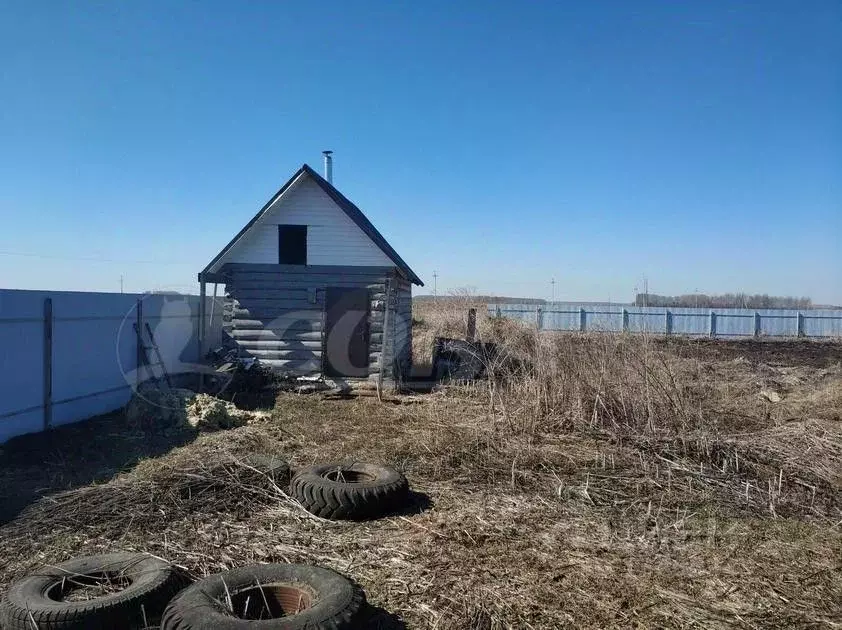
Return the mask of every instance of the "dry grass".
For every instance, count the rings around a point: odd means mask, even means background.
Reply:
[[[436,337],[443,337],[464,338],[467,326],[467,316],[469,308],[475,308],[477,312],[477,330],[487,332],[487,325],[488,321],[485,303],[479,301],[469,293],[452,295],[443,301],[430,301],[418,303],[413,307],[413,360],[416,365],[424,366],[431,363],[433,346]]]
[[[100,550],[140,550],[162,556],[200,575],[252,562],[293,561],[326,564],[361,582],[372,602],[385,610],[370,627],[495,629],[581,627],[842,627],[842,430],[839,413],[842,372],[832,346],[821,363],[765,362],[764,353],[721,357],[707,345],[612,336],[538,335],[521,327],[480,318],[480,335],[503,344],[503,356],[493,365],[496,379],[470,386],[446,387],[430,395],[338,400],[317,396],[280,395],[271,415],[230,431],[200,435],[191,443],[144,462],[106,482],[44,497],[0,530],[0,586],[40,564]],[[248,452],[280,452],[296,467],[316,462],[364,460],[389,463],[405,471],[418,495],[407,513],[365,523],[326,522],[304,512],[279,486],[242,464]],[[459,334],[464,308],[442,313],[422,313],[417,327],[416,354],[438,334]],[[774,387],[783,400],[773,405],[758,392]]]

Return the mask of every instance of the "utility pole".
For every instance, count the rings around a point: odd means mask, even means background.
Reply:
[[[554,303],[554,287],[555,283],[554,276],[551,280],[551,302]]]
[[[124,278],[122,273],[120,276],[120,293],[123,294]]]
[[[433,273],[434,283],[434,296],[437,296],[437,279],[438,275],[436,271],[434,269]]]

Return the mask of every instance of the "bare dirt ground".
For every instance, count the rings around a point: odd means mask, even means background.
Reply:
[[[322,395],[280,394],[270,414],[241,427],[218,432],[130,430],[120,415],[7,444],[0,459],[0,501],[18,501],[0,530],[0,588],[38,566],[97,551],[148,551],[185,567],[197,576],[253,562],[310,562],[332,567],[358,580],[376,609],[369,627],[464,629],[595,627],[745,628],[842,627],[842,373],[840,344],[657,341],[612,336],[542,335],[483,318],[480,333],[505,347],[493,381],[443,387],[430,394],[338,399]],[[276,485],[243,474],[242,458],[254,451],[281,453],[294,468],[328,460],[385,462],[405,471],[416,494],[404,513],[365,523],[329,522],[308,515]],[[462,312],[430,312],[417,314],[416,345],[427,344],[434,335],[461,333]]]

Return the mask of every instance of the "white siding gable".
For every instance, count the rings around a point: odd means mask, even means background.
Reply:
[[[264,213],[238,241],[208,271],[215,272],[226,263],[257,263],[278,264],[278,224],[307,225],[307,265],[394,266],[394,263],[308,175],[302,174]]]

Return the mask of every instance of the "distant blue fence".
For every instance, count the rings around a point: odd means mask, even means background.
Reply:
[[[635,332],[731,338],[750,337],[798,337],[825,338],[842,337],[842,310],[742,309],[738,308],[722,309],[651,307],[565,303],[540,304],[488,304],[489,315],[524,321],[540,330],[559,331],[592,331]]]

